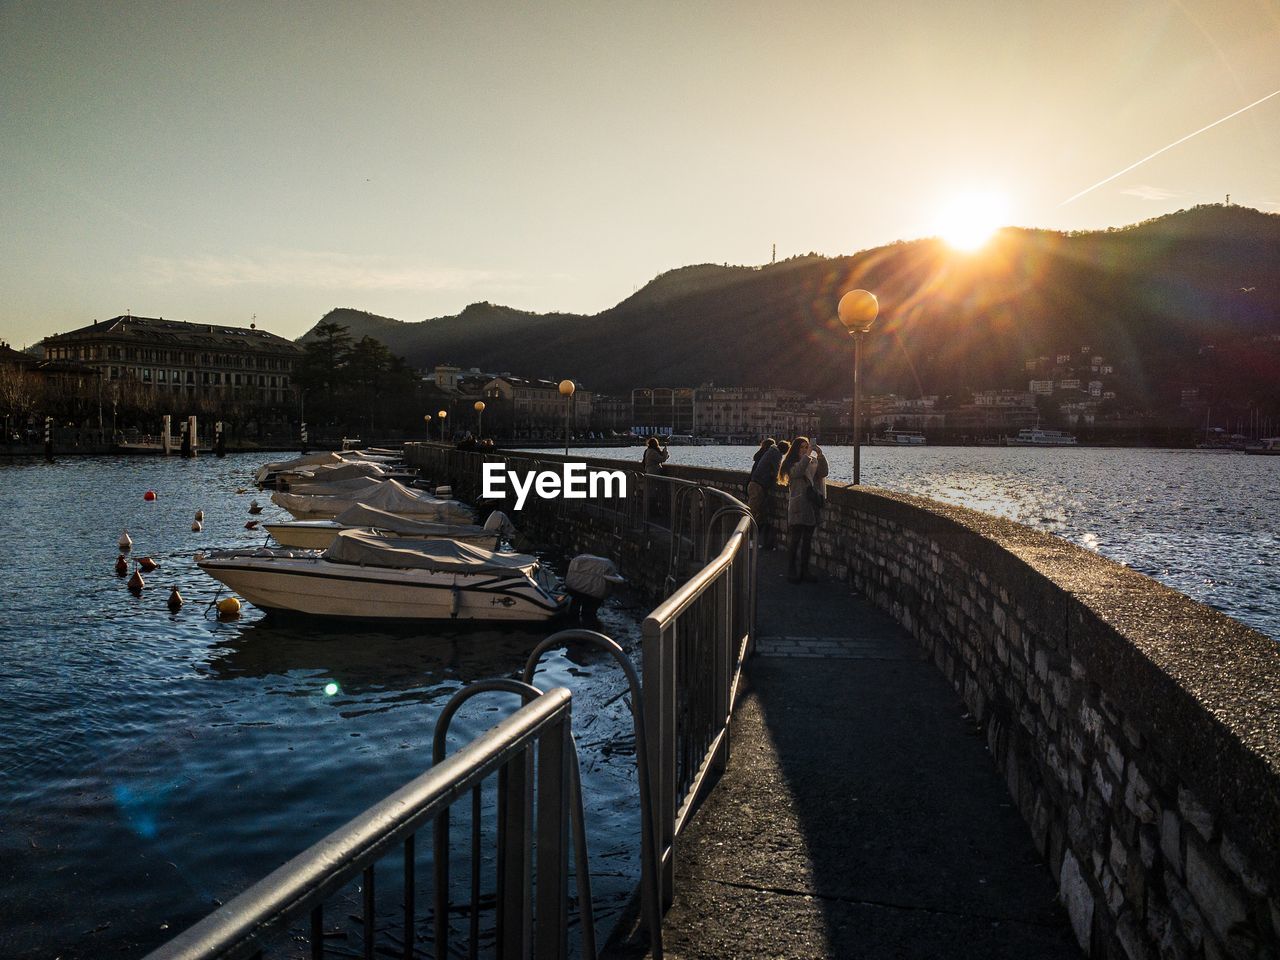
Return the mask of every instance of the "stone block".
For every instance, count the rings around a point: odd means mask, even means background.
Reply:
[[[1064,855],[1062,867],[1059,876],[1059,896],[1067,911],[1075,937],[1082,950],[1087,954],[1090,950],[1094,908],[1095,904],[1093,894],[1072,851],[1068,850]]]
[[[1095,760],[1092,765],[1091,769],[1093,785],[1108,807],[1112,804],[1115,788],[1115,784],[1104,770],[1099,762]]]
[[[1121,841],[1119,837],[1113,834],[1108,854],[1108,861],[1117,877],[1123,878],[1128,874],[1130,861],[1129,852]]]
[[[1156,811],[1152,801],[1152,793],[1150,785],[1133,764],[1130,764],[1127,772],[1124,801],[1127,808],[1140,822],[1147,824],[1154,823],[1156,819]]]
[[[1178,928],[1193,950],[1199,951],[1204,939],[1204,921],[1192,898],[1180,881],[1170,871],[1164,870],[1162,877],[1171,907],[1177,920]]]
[[[1115,933],[1127,960],[1151,960],[1152,956],[1135,911],[1131,909],[1125,909],[1117,918]]]
[[[1116,740],[1108,733],[1104,733],[1102,737],[1102,748],[1107,763],[1118,782],[1123,782],[1126,760],[1124,754]]]
[[[1258,897],[1265,897],[1270,891],[1270,885],[1264,876],[1252,869],[1243,850],[1224,832],[1220,845],[1220,854],[1223,862],[1241,881],[1248,893]]]
[[[1155,866],[1156,861],[1161,852],[1160,841],[1160,831],[1152,824],[1143,824],[1139,830],[1139,854],[1142,865],[1147,870],[1152,870]]]
[[[1206,842],[1212,840],[1216,825],[1213,813],[1194,796],[1187,788],[1180,786],[1178,790],[1178,808],[1185,822],[1191,825]]]
[[[1245,900],[1229,873],[1214,859],[1210,850],[1194,837],[1188,840],[1186,866],[1186,887],[1209,926],[1221,942],[1226,943],[1233,926],[1242,923],[1248,915]]]

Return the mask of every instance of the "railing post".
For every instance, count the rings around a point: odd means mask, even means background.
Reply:
[[[539,736],[537,750],[537,893],[535,955],[540,960],[568,960],[568,878],[570,769],[568,756],[571,751],[569,713],[567,709],[559,721]]]
[[[660,911],[664,912],[673,903],[675,852],[674,848],[676,743],[674,638],[658,624],[646,620],[643,629],[643,659],[646,736],[650,751],[655,847]]]
[[[507,764],[499,771],[498,786],[499,807],[498,816],[498,830],[496,920],[497,953],[500,960],[525,960],[529,956],[531,908],[529,901],[528,814],[528,768],[531,755],[527,750]]]

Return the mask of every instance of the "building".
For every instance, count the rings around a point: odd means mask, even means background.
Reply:
[[[628,433],[634,425],[630,396],[622,397],[598,394],[593,399],[591,429],[608,433]]]
[[[678,388],[639,388],[633,390],[631,396],[633,423],[633,432],[643,435],[693,434],[695,427],[695,392],[692,387]]]
[[[292,378],[303,351],[292,342],[263,330],[225,326],[125,315],[46,338],[43,343],[45,361],[58,365],[77,364],[94,370],[108,387],[140,389],[162,402],[166,396],[218,412],[233,404],[262,407],[289,407],[296,401]]]
[[[787,437],[817,435],[820,419],[817,411],[810,408],[805,396],[795,391],[771,388],[741,387],[718,387],[707,384],[694,391],[694,424],[691,432],[699,436],[756,443],[764,436]]]
[[[486,421],[495,431],[517,436],[559,436],[563,434],[566,415],[566,400],[555,381],[502,375],[487,382],[483,388]],[[568,403],[571,431],[575,433],[585,431],[591,423],[594,394],[575,382],[575,392]]]

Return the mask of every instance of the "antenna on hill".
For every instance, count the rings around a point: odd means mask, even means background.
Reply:
[[[1230,196],[1230,194],[1226,194],[1226,205],[1229,206],[1231,205]]]
[[[772,264],[776,263],[776,243],[772,243],[771,265]]]

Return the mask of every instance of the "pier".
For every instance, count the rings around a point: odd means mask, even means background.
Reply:
[[[1035,530],[973,511],[886,491],[833,485],[814,543],[814,561],[824,583],[792,585],[779,581],[776,554],[762,560],[754,645],[732,719],[732,752],[722,776],[676,841],[663,925],[669,952],[679,956],[984,956],[1249,957],[1274,955],[1280,947],[1280,651],[1274,641],[1127,568]],[[517,518],[540,538],[576,549],[601,548],[611,541],[596,512],[543,500]],[[477,485],[482,457],[426,443],[409,447],[411,462],[465,495]],[[660,593],[667,553],[617,541],[619,560],[637,585]],[[670,476],[739,494],[743,474],[669,465]],[[502,453],[509,465],[533,467],[535,454]],[[596,460],[595,466],[635,470],[635,463]]]

